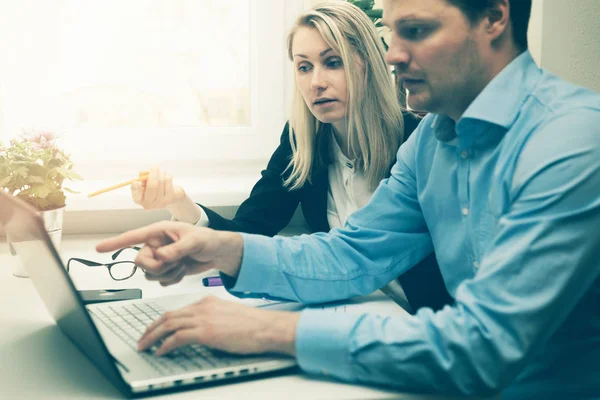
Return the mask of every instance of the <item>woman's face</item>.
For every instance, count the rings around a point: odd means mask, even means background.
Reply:
[[[346,79],[342,58],[331,48],[327,44],[315,28],[301,27],[295,32],[292,43],[292,54],[295,70],[295,76],[296,82],[305,102],[313,114],[319,121],[336,125],[345,125],[346,111],[348,97]]]

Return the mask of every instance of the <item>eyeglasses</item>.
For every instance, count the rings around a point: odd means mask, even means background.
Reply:
[[[133,276],[137,270],[137,267],[134,261],[126,260],[122,260],[109,263],[101,263],[80,258],[70,258],[67,263],[66,269],[69,273],[71,262],[75,261],[90,267],[107,267],[109,274],[113,280],[120,281],[125,280]],[[133,246],[120,249],[111,255],[111,260],[116,260],[119,255],[124,251],[130,249],[138,251],[142,248]]]

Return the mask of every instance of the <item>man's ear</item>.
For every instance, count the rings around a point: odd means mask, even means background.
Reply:
[[[510,22],[510,0],[497,0],[493,6],[489,8],[484,17],[484,28],[489,37],[491,42],[495,42],[499,38],[508,33]]]

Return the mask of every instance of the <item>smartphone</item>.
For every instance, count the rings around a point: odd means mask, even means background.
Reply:
[[[123,300],[142,299],[142,289],[132,288],[130,289],[110,289],[88,290],[80,290],[78,291],[85,305],[88,304]]]

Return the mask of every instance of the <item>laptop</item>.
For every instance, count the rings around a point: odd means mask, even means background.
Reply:
[[[185,346],[168,355],[158,357],[152,351],[138,352],[136,348],[138,339],[152,321],[166,311],[178,308],[199,299],[200,295],[185,295],[85,305],[70,278],[57,251],[44,228],[42,220],[33,208],[14,197],[0,193],[0,223],[4,228],[11,243],[28,273],[36,289],[48,310],[62,331],[122,393],[128,397],[151,394],[161,391],[227,381],[295,367],[296,362],[294,358],[276,355],[260,356],[240,356],[218,351],[199,345]],[[275,305],[265,307],[282,308]]]

